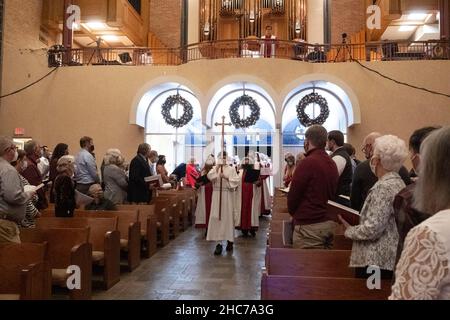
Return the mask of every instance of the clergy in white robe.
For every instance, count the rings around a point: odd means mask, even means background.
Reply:
[[[234,166],[227,164],[223,165],[223,173],[222,175],[220,163],[210,171],[207,176],[213,185],[213,190],[211,212],[208,226],[207,239],[209,241],[228,241],[227,249],[231,246],[234,241],[235,217],[235,202],[234,204],[236,189],[241,182]],[[219,206],[220,198],[220,183],[222,179],[222,192],[221,211]],[[218,247],[223,248],[219,242]]]
[[[247,173],[254,168],[252,159],[246,158],[239,173],[239,177],[241,182],[237,190],[236,205],[236,216],[239,217],[239,225],[237,229],[241,230],[244,236],[248,236],[249,231],[254,237],[259,227],[259,216],[260,216],[262,185],[260,180],[251,183],[246,181]]]

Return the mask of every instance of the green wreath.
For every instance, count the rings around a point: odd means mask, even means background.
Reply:
[[[303,98],[299,103],[297,107],[297,115],[298,119],[303,126],[308,127],[315,125],[323,125],[328,118],[330,113],[327,101],[325,98],[317,93],[311,93]],[[311,104],[315,104],[319,105],[320,109],[320,113],[318,117],[311,119],[307,113],[306,115],[306,107]]]
[[[180,128],[185,126],[192,120],[193,116],[193,108],[191,104],[185,99],[178,94],[168,97],[162,106],[162,115],[166,123],[171,126],[176,128]],[[177,119],[173,118],[170,113],[171,109],[177,105],[183,106],[183,112],[182,116]]]
[[[232,124],[237,128],[248,128],[256,124],[260,117],[260,108],[256,101],[251,97],[245,94],[244,94],[233,102],[230,108],[230,116]],[[245,118],[246,119],[241,119],[239,112],[239,108],[246,105],[249,106],[251,110],[251,115]]]

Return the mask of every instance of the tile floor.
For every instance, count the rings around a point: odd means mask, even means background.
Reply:
[[[264,265],[264,261],[266,245],[266,236],[269,220],[266,216],[260,219],[260,229],[255,238],[243,238],[237,230],[234,252],[230,254],[225,252],[220,256],[213,256],[216,243],[208,242],[204,239],[204,230],[190,228],[181,234],[149,259],[142,260],[140,267],[131,273],[122,273],[120,282],[108,291],[93,291],[93,299],[100,300],[236,300],[260,300],[260,289],[261,269]]]

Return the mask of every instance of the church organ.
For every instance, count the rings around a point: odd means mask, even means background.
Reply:
[[[201,41],[207,41],[226,40],[242,38],[252,38],[264,36],[265,26],[272,25],[273,33],[279,40],[288,40],[301,39],[306,41],[307,9],[306,4],[307,0],[200,0],[200,24],[199,31]]]

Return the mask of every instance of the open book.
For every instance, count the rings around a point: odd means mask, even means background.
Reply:
[[[24,191],[27,192],[35,192],[37,191],[45,186],[45,184],[41,184],[37,186],[29,185],[25,185],[24,187]]]
[[[286,194],[289,193],[290,189],[289,187],[285,188],[279,188],[279,189],[281,192]]]
[[[144,178],[145,182],[149,183],[151,185],[157,188],[162,187],[164,183],[163,182],[161,175],[155,175],[153,176],[149,176]]]
[[[292,223],[292,221],[288,220],[283,220],[282,227],[283,245],[289,247],[287,246],[292,246],[293,242],[293,233],[294,229]]]
[[[77,190],[75,190],[75,195],[76,203],[77,207],[82,208],[87,205],[91,203],[94,199],[91,197],[82,193]]]
[[[359,224],[359,220],[360,216],[359,212],[353,209],[332,201],[328,201],[328,204],[327,209],[329,217],[333,220],[337,222],[339,222],[338,215],[341,215],[343,219],[347,221],[350,225],[354,226]]]

